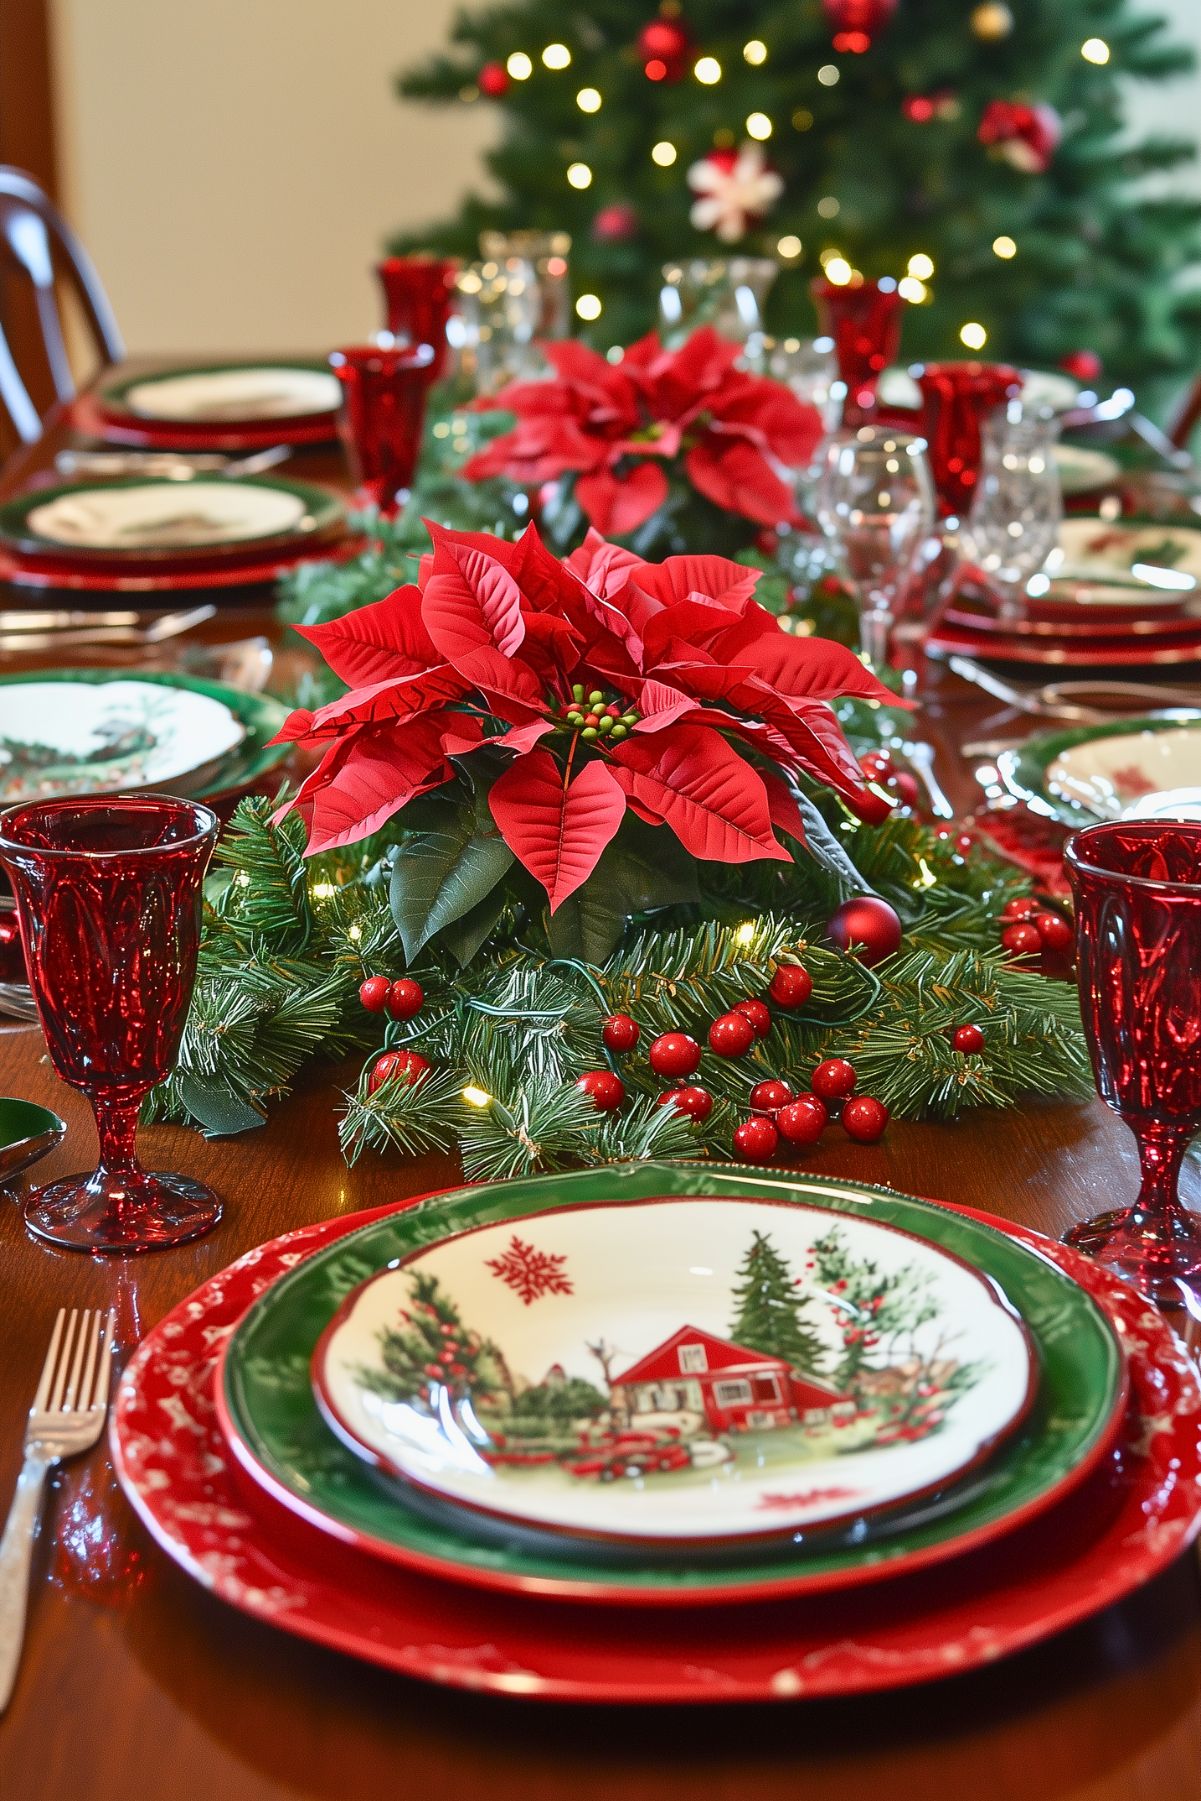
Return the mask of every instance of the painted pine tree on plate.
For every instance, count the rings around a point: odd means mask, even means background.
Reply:
[[[737,1308],[729,1335],[735,1343],[787,1361],[797,1374],[819,1374],[826,1354],[821,1338],[807,1318],[809,1303],[799,1289],[790,1267],[767,1235],[756,1231],[742,1262],[732,1296]]]
[[[435,1388],[448,1391],[455,1400],[470,1395],[476,1403],[500,1394],[508,1385],[503,1358],[490,1342],[464,1324],[457,1304],[443,1291],[436,1277],[415,1272],[412,1278],[412,1299],[395,1324],[384,1327],[379,1334],[380,1366],[359,1371],[363,1385],[388,1400],[411,1403]]]

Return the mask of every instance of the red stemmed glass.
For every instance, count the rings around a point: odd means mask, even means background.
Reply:
[[[840,378],[847,388],[841,424],[849,430],[871,420],[876,408],[878,381],[883,371],[896,360],[900,346],[902,310],[904,303],[892,277],[876,281],[861,280],[840,284],[819,276],[811,285],[821,331],[833,340]]]
[[[1023,377],[1016,368],[968,361],[929,362],[916,374],[922,397],[921,430],[927,441],[934,480],[944,514],[964,518],[976,489],[982,452],[981,426],[1004,401],[1020,393]]]
[[[344,391],[339,426],[354,478],[372,504],[386,517],[395,516],[407,499],[420,449],[425,407],[434,352],[428,343],[402,347],[388,344],[360,346],[334,351],[328,360]]]
[[[458,265],[454,260],[428,257],[389,257],[375,266],[384,295],[387,330],[392,336],[409,345],[427,344],[434,350],[427,377],[431,382],[441,378],[448,350],[446,332],[455,292],[454,284]]]
[[[1132,1130],[1139,1148],[1143,1184],[1133,1205],[1088,1220],[1067,1233],[1065,1241],[1115,1268],[1158,1304],[1180,1306],[1182,1284],[1201,1298],[1201,1223],[1178,1199],[1178,1177],[1190,1140],[1201,1128],[1201,825],[1152,821],[1103,823],[1076,834],[1066,845],[1065,863],[1076,901],[1079,984],[1086,1035],[1101,1096]]]
[[[216,840],[219,820],[203,805],[157,795],[115,796],[24,802],[0,814],[0,857],[11,879],[17,903],[26,967],[53,1065],[60,1078],[89,1096],[101,1146],[96,1172],[69,1177],[32,1192],[24,1214],[31,1231],[60,1245],[89,1251],[126,1252],[154,1249],[190,1240],[211,1229],[221,1217],[221,1202],[207,1187],[182,1175],[143,1171],[134,1153],[138,1110],[146,1094],[172,1071],[194,983],[201,918],[201,884]]]

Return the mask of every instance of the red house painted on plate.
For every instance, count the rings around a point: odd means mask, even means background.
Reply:
[[[797,1419],[810,1424],[853,1408],[852,1400],[816,1378],[796,1374],[786,1361],[727,1341],[687,1324],[612,1381],[613,1406],[635,1426],[641,1416],[693,1413],[702,1417],[711,1433],[786,1426]]]

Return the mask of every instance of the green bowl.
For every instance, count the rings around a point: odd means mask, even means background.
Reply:
[[[4,1185],[59,1145],[67,1132],[65,1122],[50,1110],[34,1103],[11,1097],[0,1097],[0,1186]]]

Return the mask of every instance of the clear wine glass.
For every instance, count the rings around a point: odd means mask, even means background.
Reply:
[[[827,442],[817,487],[817,519],[843,570],[860,598],[861,646],[865,658],[878,669],[887,665],[889,642],[900,598],[914,571],[920,551],[935,529],[935,500],[924,439],[869,425],[833,435]]]
[[[1058,542],[1063,506],[1055,447],[1059,423],[1053,416],[1032,417],[1012,407],[988,420],[981,429],[982,451],[979,478],[962,538],[962,552],[982,571],[999,598],[1002,614],[1012,617],[1020,613],[1028,583],[1040,573]]]

